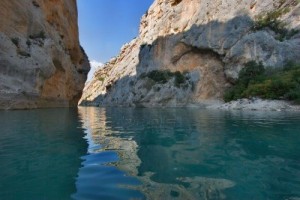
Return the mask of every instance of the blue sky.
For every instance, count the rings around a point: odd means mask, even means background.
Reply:
[[[148,9],[153,2],[153,0],[77,0],[79,16],[79,23],[80,41],[89,57],[90,61],[99,62],[103,63],[107,61],[118,54],[120,49],[123,44],[128,42],[138,35],[139,23],[142,16]]]

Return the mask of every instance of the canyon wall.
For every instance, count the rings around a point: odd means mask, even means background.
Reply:
[[[262,62],[265,66],[280,67],[291,61],[297,62],[300,51],[300,37],[299,33],[300,15],[300,8],[299,1],[293,0],[254,0],[248,1],[232,0],[155,0],[153,4],[141,19],[140,29],[138,37],[123,46],[119,55],[112,59],[102,68],[97,71],[92,81],[87,84],[79,105],[106,106],[173,106],[200,105],[222,100],[224,91],[232,86],[244,64],[250,61]],[[276,30],[276,26],[280,24],[280,31]],[[275,23],[274,28],[271,22],[267,25],[268,20]]]
[[[0,109],[16,109],[46,107],[59,107],[76,106],[81,96],[88,72],[90,68],[87,56],[84,51],[80,46],[79,41],[77,15],[78,17],[76,0],[1,0],[0,3],[1,10],[0,15]]]

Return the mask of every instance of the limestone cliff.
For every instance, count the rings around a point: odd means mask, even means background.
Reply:
[[[262,62],[266,66],[280,67],[289,61],[296,61],[300,53],[300,36],[298,31],[300,23],[300,5],[298,0],[251,0],[247,1],[233,0],[156,0],[150,8],[141,19],[140,32],[138,37],[122,47],[120,54],[109,62],[101,69],[97,71],[93,80],[85,87],[83,96],[81,100],[81,105],[161,106],[181,106],[209,102],[213,100],[221,100],[225,90],[237,79],[238,73],[246,62],[254,60]]]
[[[1,0],[0,3],[1,10],[0,15],[0,108],[4,109],[15,108],[29,108],[46,107],[69,106],[75,106],[80,98],[90,66],[89,65],[88,59],[79,43],[77,19],[77,9],[76,0]]]

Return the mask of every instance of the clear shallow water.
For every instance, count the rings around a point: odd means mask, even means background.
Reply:
[[[48,109],[44,110],[0,112],[0,199],[146,199],[208,199],[291,199],[300,198],[300,113],[266,112],[231,112],[207,111],[196,109],[145,109],[79,108],[78,110],[66,109]]]

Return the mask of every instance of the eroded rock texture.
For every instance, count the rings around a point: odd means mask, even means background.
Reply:
[[[79,43],[77,19],[77,9],[76,0],[1,0],[0,3],[1,10],[0,15],[0,108],[4,109],[17,108],[27,108],[69,106],[76,106],[81,96],[85,81],[90,67],[88,59]]]
[[[262,62],[265,66],[280,67],[289,61],[297,61],[300,54],[300,36],[298,32],[300,20],[300,6],[296,0],[254,0],[248,1],[232,0],[156,0],[141,20],[139,37],[122,47],[120,54],[109,62],[101,69],[97,71],[93,80],[85,87],[84,94],[81,100],[81,105],[92,105],[151,106],[184,106],[190,104],[198,104],[221,100],[225,90],[237,79],[238,73],[246,62],[254,60],[258,62]],[[176,82],[176,78],[172,77],[166,82],[155,81],[146,75],[153,70],[161,70],[180,71],[184,76],[185,81]],[[283,35],[266,26],[257,28],[255,24],[259,21],[259,16],[264,18],[270,14],[285,27],[287,34]]]

